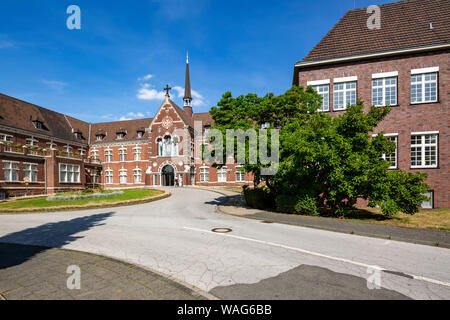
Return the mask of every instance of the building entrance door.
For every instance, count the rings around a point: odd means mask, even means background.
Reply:
[[[173,167],[169,165],[166,165],[162,170],[162,181],[164,186],[174,186],[174,181],[175,175]]]

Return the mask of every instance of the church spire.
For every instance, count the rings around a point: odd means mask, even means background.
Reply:
[[[191,89],[190,81],[189,66],[189,57],[187,52],[186,61],[186,70],[185,87],[184,104],[185,108],[186,106],[191,107],[192,100]]]

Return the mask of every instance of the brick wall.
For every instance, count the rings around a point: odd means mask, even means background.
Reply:
[[[398,71],[398,105],[392,107],[392,111],[382,123],[376,128],[375,132],[398,133],[398,155],[399,169],[414,172],[425,172],[428,176],[426,181],[434,193],[434,208],[449,208],[449,177],[449,112],[450,78],[448,64],[450,60],[450,54],[447,50],[438,52],[426,53],[367,61],[362,61],[304,69],[300,69],[298,76],[300,85],[305,87],[308,81],[330,79],[330,113],[333,117],[346,111],[333,111],[333,78],[357,76],[357,97],[365,102],[365,110],[368,110],[372,100],[372,74],[379,73]],[[410,144],[411,132],[425,132],[428,131],[439,131],[438,151],[438,168],[416,169],[411,169]],[[411,69],[429,68],[427,67],[439,67],[438,103],[410,104]]]

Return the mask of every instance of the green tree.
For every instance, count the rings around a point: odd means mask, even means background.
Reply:
[[[278,171],[274,176],[261,176],[262,163],[248,164],[250,142],[239,145],[236,140],[234,152],[241,147],[246,149],[245,169],[255,175],[255,185],[263,181],[269,189],[278,210],[299,213],[317,214],[320,208],[331,208],[342,215],[345,209],[353,206],[358,198],[367,199],[370,206],[379,206],[384,214],[391,216],[400,211],[409,214],[416,213],[422,201],[426,200],[424,194],[428,187],[423,182],[427,175],[407,173],[399,170],[388,170],[390,164],[382,158],[383,154],[392,154],[395,150],[395,145],[382,134],[372,137],[371,132],[390,113],[390,107],[372,107],[366,114],[363,110],[363,103],[359,101],[356,105],[348,107],[346,113],[333,118],[328,114],[317,111],[321,104],[321,98],[310,86],[305,90],[301,87],[294,86],[285,93],[278,96],[271,94],[262,97],[252,94],[235,98],[229,92],[225,93],[217,106],[211,109],[211,114],[215,122],[214,128],[225,134],[226,129],[259,129],[263,123],[270,123],[270,129],[276,128],[280,130],[280,159]],[[226,145],[226,139],[222,142]]]

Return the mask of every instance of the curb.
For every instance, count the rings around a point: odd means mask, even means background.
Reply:
[[[216,211],[222,214],[263,222],[264,221],[269,221],[273,223],[310,228],[320,230],[340,233],[374,238],[393,241],[397,241],[402,242],[428,246],[435,247],[450,249],[450,244],[441,244],[437,245],[432,241],[423,241],[419,240],[407,239],[386,234],[387,235],[381,235],[369,233],[355,231],[349,232],[345,231],[335,228],[327,228],[318,226],[302,224],[298,223],[290,223],[276,220],[272,219],[263,219],[251,217],[259,212],[264,213],[264,212],[273,213],[271,212],[257,209],[253,209],[257,212],[251,214],[241,215],[227,212],[222,209],[223,205],[227,201],[230,196],[222,192],[213,189],[197,188],[202,190],[211,191],[223,195],[228,199],[221,203],[223,204],[216,205]],[[417,229],[418,230],[425,230],[427,229],[416,228],[412,228],[401,226],[394,226],[400,228],[411,230]],[[359,222],[363,224],[374,225],[366,222]]]
[[[97,204],[89,206],[82,206],[78,205],[67,207],[60,207],[38,208],[28,209],[10,210],[0,211],[0,215],[17,214],[31,214],[35,213],[56,212],[62,212],[83,210],[87,210],[103,208],[109,208],[127,206],[148,203],[155,201],[164,199],[169,197],[173,194],[166,190],[158,190],[165,193],[147,198],[132,200],[128,200],[115,203],[109,203]]]
[[[196,293],[209,300],[220,300],[219,298],[197,287],[177,279],[172,276],[159,271],[153,269],[149,267],[119,258],[113,257],[108,255],[91,253],[91,252],[63,248],[47,247],[43,246],[29,245],[17,243],[10,243],[12,244],[21,245],[31,247],[40,247],[50,249],[55,249],[68,252],[85,254],[101,258],[108,259],[128,265],[131,265],[155,274],[178,284]],[[0,293],[0,300],[7,300],[4,296]]]

